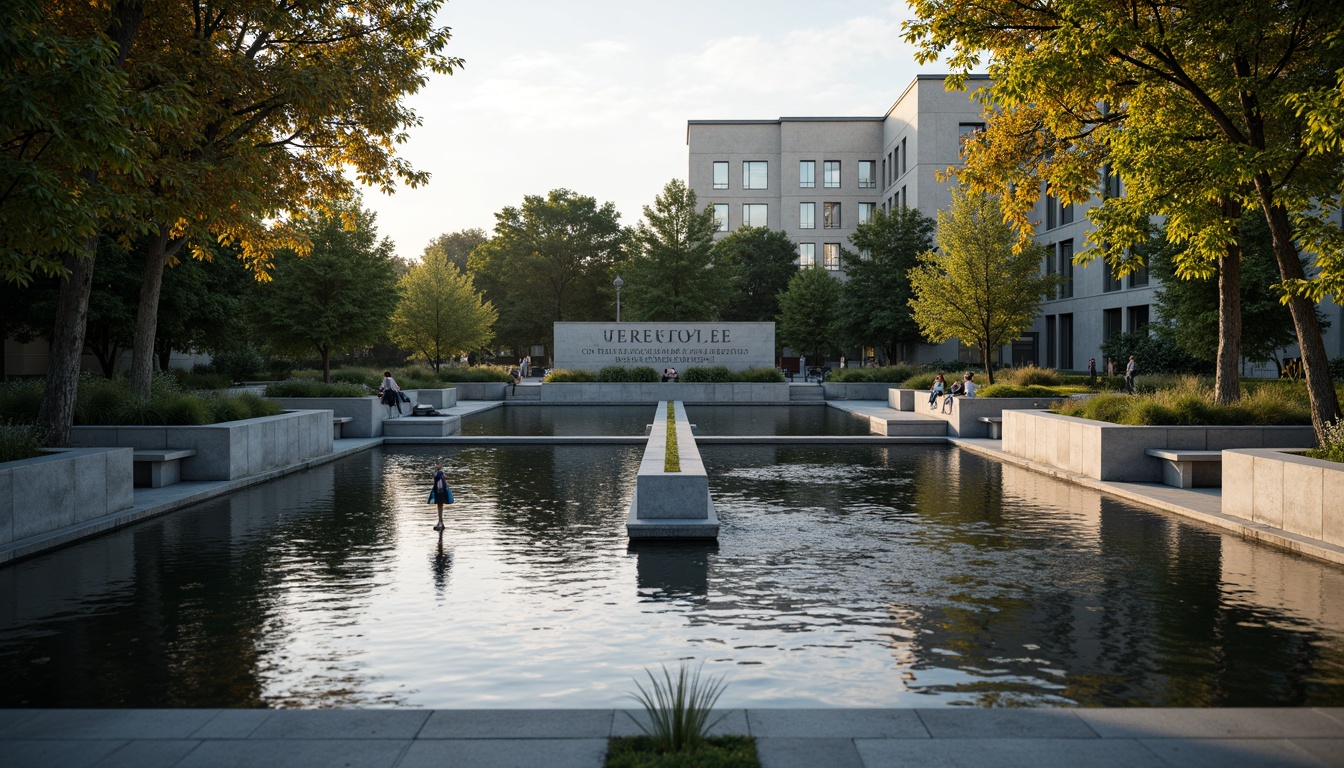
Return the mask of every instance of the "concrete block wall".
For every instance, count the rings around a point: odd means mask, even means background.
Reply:
[[[1101,480],[1143,482],[1162,482],[1162,461],[1144,453],[1149,448],[1200,450],[1223,450],[1237,448],[1297,447],[1304,448],[1314,445],[1315,437],[1311,426],[1268,427],[1258,426],[1128,426],[1071,417],[1035,410],[1003,411],[1003,450],[1008,453]]]
[[[894,388],[894,384],[878,382],[823,382],[822,386],[826,400],[843,400],[888,401],[890,390]]]
[[[1234,449],[1223,452],[1223,476],[1222,509],[1224,514],[1259,523],[1344,547],[1344,470],[1344,464],[1316,459],[1272,449]]]
[[[456,382],[454,387],[457,400],[488,401],[501,401],[505,399],[510,384],[501,382]]]
[[[944,420],[948,423],[947,435],[966,438],[984,438],[990,435],[990,425],[978,420],[983,417],[1002,417],[1006,410],[1037,410],[1049,407],[1052,401],[1048,398],[971,398],[955,397],[951,413],[943,413],[943,399],[939,399],[937,407],[931,412],[928,408],[928,400],[931,390],[892,389],[887,398],[888,406],[898,410],[915,412],[921,415]]]
[[[383,434],[382,425],[388,418],[388,407],[382,404],[377,397],[341,398],[337,397],[323,398],[268,398],[287,409],[296,410],[328,410],[332,417],[349,417],[351,421],[343,425],[342,432],[343,437],[377,437]],[[409,415],[418,401],[418,390],[405,390],[411,403],[402,403],[401,410],[404,415]],[[332,424],[328,423],[329,431]]]
[[[278,415],[203,426],[79,426],[72,429],[72,443],[82,447],[119,447],[139,449],[195,449],[197,454],[181,463],[183,480],[225,480],[241,478],[284,467],[332,451],[332,412],[328,410],[300,410]]]
[[[82,523],[130,508],[133,504],[132,448],[78,448],[63,450],[39,457],[0,464],[0,544],[6,544]]]
[[[669,400],[695,404],[732,403],[789,403],[789,385],[785,383],[705,383],[667,382],[639,383],[567,382],[563,383],[547,383],[540,388],[541,402],[555,404],[578,403],[620,403],[643,404],[664,403]]]
[[[412,390],[407,393],[419,404],[427,404],[438,410],[451,408],[457,405],[457,389],[451,388],[426,389]]]

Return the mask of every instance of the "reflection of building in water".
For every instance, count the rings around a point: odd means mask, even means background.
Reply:
[[[702,596],[708,594],[708,575],[710,556],[718,552],[717,541],[689,542],[631,541],[628,550],[635,555],[637,588],[642,592],[653,591],[656,599],[670,599],[687,596]]]
[[[1225,536],[1223,542],[1222,573],[1223,591],[1226,600],[1281,612],[1287,617],[1300,619],[1344,636],[1344,571],[1326,567],[1312,560],[1286,556],[1282,553],[1241,539]]]

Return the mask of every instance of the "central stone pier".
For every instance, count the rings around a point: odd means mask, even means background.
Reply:
[[[627,523],[628,536],[632,539],[717,539],[719,523],[708,488],[707,475],[681,401],[659,402],[639,471]],[[668,471],[667,458],[669,420],[668,413],[669,405],[673,408],[678,471]]]

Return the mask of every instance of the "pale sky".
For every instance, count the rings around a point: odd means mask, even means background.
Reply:
[[[366,188],[365,203],[377,213],[379,233],[395,241],[398,255],[415,259],[436,235],[477,226],[490,233],[498,210],[559,187],[615,204],[624,225],[634,225],[667,181],[687,174],[686,122],[691,119],[772,119],[784,116],[882,116],[917,73],[943,72],[942,67],[919,67],[913,60],[913,48],[901,40],[901,21],[911,16],[904,0],[675,0],[449,0],[440,12],[439,23],[453,28],[449,52],[466,60],[465,67],[451,76],[437,76],[409,102],[424,122],[398,151],[417,168],[433,174],[429,185],[388,196]]]

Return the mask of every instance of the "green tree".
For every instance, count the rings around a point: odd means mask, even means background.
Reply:
[[[1344,5],[1301,0],[1270,4],[1114,0],[1037,3],[914,0],[917,19],[907,27],[907,39],[920,45],[920,61],[949,60],[959,82],[988,53],[993,82],[989,140],[969,147],[966,179],[975,189],[1012,189],[1008,213],[1021,221],[1029,217],[1043,182],[1062,200],[1082,203],[1106,177],[1123,178],[1127,189],[1088,213],[1098,229],[1089,239],[1122,271],[1130,269],[1124,249],[1142,240],[1149,215],[1164,215],[1175,239],[1187,238],[1198,269],[1207,270],[1227,250],[1240,209],[1258,208],[1266,219],[1302,355],[1316,434],[1341,415],[1313,302],[1344,291],[1344,260],[1338,219],[1344,176],[1344,144],[1334,140],[1337,118],[1326,117],[1344,69],[1344,46],[1339,45]],[[1298,256],[1299,244],[1315,257],[1315,274],[1306,273]]]
[[[489,241],[485,231],[479,228],[470,228],[442,234],[432,240],[425,248],[422,254],[422,261],[433,259],[440,259],[452,265],[460,272],[465,273],[468,267],[468,260],[471,253],[476,247]]]
[[[370,345],[383,335],[398,298],[391,240],[378,241],[374,215],[355,202],[334,213],[316,212],[299,224],[313,249],[305,256],[288,249],[276,253],[271,281],[256,286],[253,316],[261,335],[276,349],[300,353],[315,351],[321,356],[324,382],[330,379],[330,357],[333,350]]]
[[[835,326],[837,309],[841,291],[840,282],[824,269],[813,267],[797,271],[790,280],[788,287],[779,297],[780,312],[777,329],[778,340],[781,344],[802,352],[820,361],[837,346]]]
[[[705,321],[717,317],[728,287],[721,270],[717,269],[712,257],[716,224],[712,207],[697,211],[697,196],[682,180],[674,179],[666,184],[652,206],[643,206],[643,219],[633,231],[630,259],[622,268],[625,283],[626,311],[630,319],[645,321]]]
[[[413,351],[415,357],[426,360],[437,372],[443,362],[455,355],[481,349],[491,341],[498,313],[476,290],[469,276],[457,270],[455,265],[444,259],[431,258],[414,266],[399,282],[401,297],[391,318],[390,335],[394,343]]]
[[[624,256],[627,236],[614,205],[559,188],[545,196],[527,195],[521,207],[507,207],[496,214],[496,225],[492,239],[472,251],[467,269],[475,284],[500,313],[495,337],[512,349],[524,349],[539,342],[552,347],[554,321],[582,321],[608,319],[614,315],[614,267]]]
[[[1057,286],[1056,276],[1040,274],[1045,248],[1033,243],[1022,244],[1015,228],[1005,221],[998,197],[954,189],[950,211],[938,213],[938,240],[941,253],[930,251],[921,254],[918,266],[909,273],[912,295],[908,302],[924,336],[938,344],[954,337],[979,348],[989,384],[993,384],[992,352],[1016,339],[1033,324],[1042,300]]]
[[[850,241],[859,252],[841,251],[849,279],[843,288],[839,304],[837,329],[843,342],[855,346],[881,348],[888,360],[913,359],[914,346],[924,339],[908,305],[912,295],[908,273],[918,262],[919,255],[933,248],[936,222],[916,209],[902,206],[888,213],[878,208],[870,220],[858,226]]]
[[[715,243],[712,257],[716,267],[731,276],[729,296],[723,307],[720,319],[738,322],[774,322],[780,313],[779,296],[788,289],[791,280],[798,271],[794,263],[797,258],[797,246],[786,233],[761,227],[741,227]]]
[[[1261,363],[1278,360],[1278,352],[1293,343],[1295,336],[1291,312],[1280,300],[1275,287],[1279,282],[1278,265],[1263,217],[1245,214],[1241,219],[1238,297],[1241,317],[1240,351],[1248,360]],[[1170,329],[1175,343],[1186,353],[1200,360],[1216,361],[1220,345],[1220,291],[1218,282],[1221,277],[1184,276],[1179,273],[1181,245],[1168,240],[1159,232],[1145,257],[1152,275],[1163,285],[1156,293],[1155,308]]]

